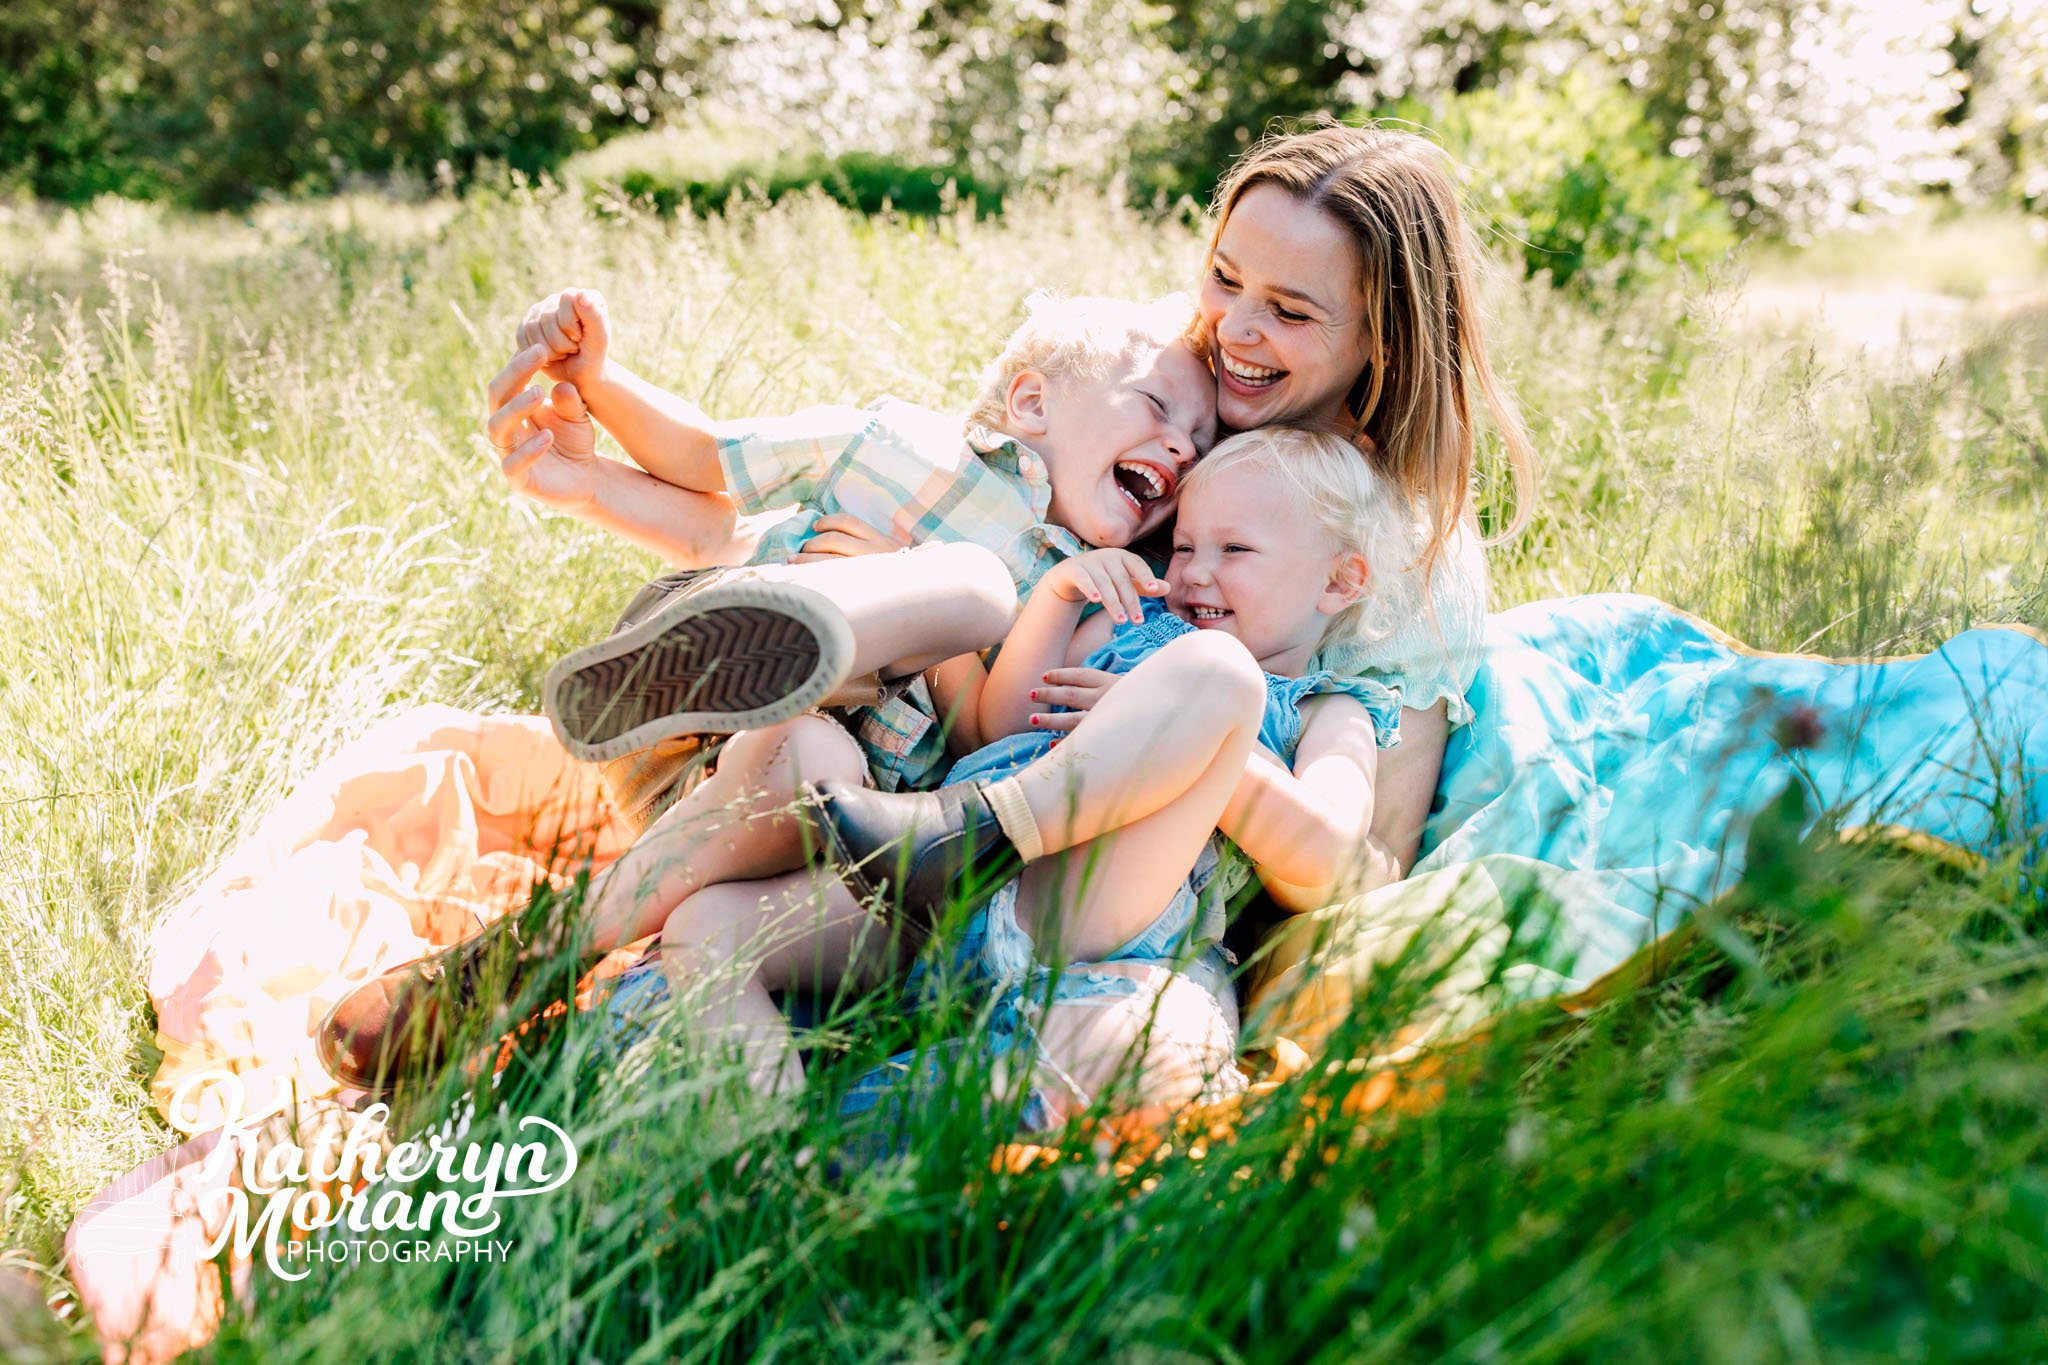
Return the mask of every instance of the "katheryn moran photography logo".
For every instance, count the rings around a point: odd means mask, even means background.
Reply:
[[[195,1120],[197,1092],[214,1086],[229,1118],[209,1162],[236,1167],[240,1186],[211,1187],[198,1211],[210,1225],[226,1210],[206,1255],[215,1256],[232,1241],[237,1256],[253,1259],[259,1240],[270,1272],[288,1280],[304,1279],[314,1265],[368,1262],[503,1261],[515,1243],[494,1238],[503,1221],[499,1201],[553,1193],[571,1180],[579,1163],[574,1142],[559,1126],[541,1116],[522,1116],[514,1127],[527,1141],[482,1143],[451,1140],[438,1131],[393,1143],[388,1132],[389,1106],[379,1102],[358,1113],[329,1107],[312,1120],[285,1131],[272,1115],[247,1116],[243,1083],[231,1073],[215,1071],[189,1077],[173,1096],[169,1117],[173,1126],[191,1135],[211,1126]]]

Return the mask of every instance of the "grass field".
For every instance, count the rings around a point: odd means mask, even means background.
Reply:
[[[992,1127],[973,1112],[934,1111],[909,1157],[845,1176],[833,1169],[833,1087],[939,1023],[848,1001],[822,1040],[816,1100],[790,1107],[743,1103],[669,1038],[618,1061],[577,1022],[551,1032],[501,1098],[571,1125],[585,1156],[575,1199],[516,1209],[508,1266],[354,1266],[287,1287],[259,1277],[257,1311],[230,1319],[219,1358],[653,1359],[1007,1357],[1545,1360],[2040,1359],[2048,1304],[2048,945],[2010,864],[1969,877],[1878,850],[1792,853],[1665,977],[1579,1018],[1519,1017],[1456,1054],[1439,1105],[1413,1116],[1309,1116],[1347,1077],[1318,1070],[1225,1147],[991,1175]],[[1132,294],[1192,284],[1196,237],[1084,194],[1013,204],[1000,220],[868,221],[813,199],[670,225],[543,194],[407,207],[360,200],[192,220],[125,205],[0,217],[0,526],[0,1246],[46,1293],[60,1289],[59,1240],[72,1211],[101,1183],[171,1143],[145,1090],[153,1059],[141,953],[155,919],[324,754],[378,720],[425,701],[532,712],[545,665],[600,630],[652,561],[507,495],[479,435],[480,391],[529,301],[572,281],[608,292],[621,357],[722,414],[888,394],[958,404],[1031,286]],[[1825,332],[1825,309],[1766,327],[1733,275],[1589,313],[1527,286],[1497,288],[1494,351],[1530,410],[1546,477],[1533,528],[1493,553],[1495,604],[1612,588],[1654,593],[1763,648],[1861,654],[1918,651],[1982,620],[2048,625],[2048,262],[2000,224],[2011,273],[1961,269],[1958,250],[1877,252],[1871,281],[1960,301],[1935,359]],[[1371,1053],[1415,1008],[1419,983],[1394,973],[1361,1006],[1337,1054]],[[1831,246],[1826,278],[1853,278],[1854,246]],[[48,1341],[58,1359],[90,1354],[82,1337]]]

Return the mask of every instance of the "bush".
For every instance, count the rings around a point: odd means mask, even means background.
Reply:
[[[1653,281],[1679,264],[1704,265],[1720,258],[1737,240],[1729,214],[1702,185],[1695,167],[1662,152],[1639,100],[1619,87],[1575,72],[1553,89],[1518,83],[1445,98],[1434,120],[1446,143],[1466,165],[1471,205],[1479,228],[1510,254],[1520,256],[1526,277],[1548,276],[1552,284],[1585,295],[1632,289]]]
[[[666,217],[685,205],[698,214],[723,210],[736,195],[751,195],[774,201],[793,193],[815,188],[843,206],[873,215],[887,208],[914,216],[930,217],[951,212],[960,202],[971,200],[979,217],[1001,211],[1004,189],[955,165],[911,163],[883,155],[856,152],[833,157],[814,153],[791,158],[748,164],[702,176],[672,167],[645,167],[623,170],[614,178],[594,183],[611,185],[628,197],[649,205]]]

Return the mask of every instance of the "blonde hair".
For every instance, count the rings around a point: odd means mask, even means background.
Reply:
[[[1482,256],[1461,210],[1450,158],[1438,145],[1417,134],[1371,124],[1326,126],[1267,137],[1233,163],[1216,190],[1205,272],[1234,207],[1251,188],[1269,183],[1326,214],[1350,233],[1362,256],[1363,337],[1370,362],[1346,400],[1355,438],[1382,474],[1426,509],[1430,533],[1419,560],[1426,574],[1455,530],[1469,500],[1476,445],[1466,382],[1477,386],[1505,443],[1514,487],[1514,516],[1499,538],[1515,535],[1528,520],[1534,502],[1535,458],[1520,412],[1490,367],[1483,338],[1476,286]]]
[[[1185,343],[1194,312],[1193,299],[1181,292],[1142,302],[1091,296],[1064,298],[1040,289],[1025,299],[1025,320],[1010,334],[1001,353],[986,367],[979,391],[966,417],[971,422],[999,430],[1006,419],[1006,399],[1011,382],[1021,371],[1036,370],[1051,377],[1093,379],[1108,373],[1116,363],[1137,353]]]
[[[1277,426],[1259,428],[1227,438],[1191,469],[1181,485],[1182,506],[1224,470],[1249,465],[1288,487],[1291,501],[1344,552],[1364,555],[1369,573],[1364,594],[1327,622],[1321,640],[1345,639],[1368,645],[1385,639],[1426,610],[1425,576],[1416,569],[1428,536],[1427,524],[1415,514],[1413,502],[1361,456],[1347,434]]]

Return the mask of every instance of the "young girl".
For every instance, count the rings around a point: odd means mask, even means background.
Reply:
[[[767,992],[788,984],[859,907],[852,893],[890,889],[916,900],[945,895],[963,863],[1024,864],[969,926],[955,957],[999,992],[994,1047],[1005,1052],[1026,1028],[1033,1000],[1050,999],[1037,1031],[1077,1046],[1088,1030],[1075,1012],[1140,1000],[1186,1011],[1194,1001],[1213,1010],[1172,1029],[1184,1065],[1146,1076],[1148,1102],[1172,1103],[1234,1089],[1235,1024],[1221,942],[1223,903],[1255,872],[1283,905],[1305,909],[1326,903],[1344,883],[1372,814],[1377,751],[1395,745],[1400,701],[1386,685],[1310,667],[1327,637],[1383,637],[1418,609],[1408,572],[1427,534],[1406,503],[1343,436],[1272,427],[1225,441],[1186,478],[1165,582],[1128,551],[1092,551],[1049,572],[1033,593],[979,694],[972,699],[980,734],[1005,736],[956,764],[945,789],[926,795],[886,794],[828,781],[819,787],[819,820],[850,884],[829,887],[822,912],[799,909],[816,891],[808,876],[710,887],[684,901],[663,928],[664,959],[708,1033],[739,1041],[756,1084],[781,1089],[801,1079],[785,1026]],[[1046,1124],[1091,1098],[1122,1055],[1059,1055],[1044,1045],[1026,1122]],[[1046,673],[1079,664],[1074,684],[1049,697]],[[730,970],[743,951],[751,971]]]

